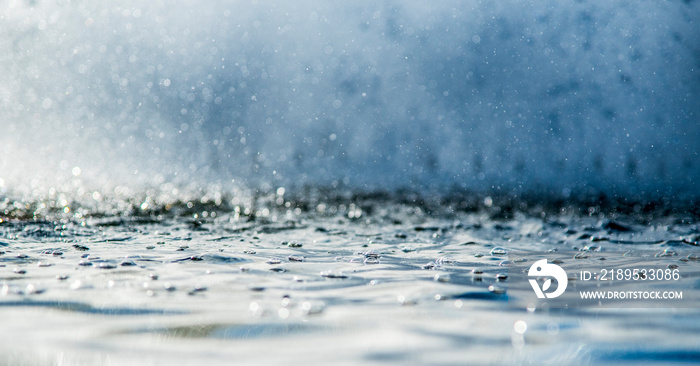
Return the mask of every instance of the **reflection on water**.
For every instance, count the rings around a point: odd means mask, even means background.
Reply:
[[[301,213],[285,217],[286,222],[240,218],[224,212],[214,218],[198,219],[171,217],[150,220],[98,218],[79,222],[6,222],[0,225],[0,312],[4,313],[0,352],[3,363],[30,364],[188,363],[203,360],[222,365],[233,359],[245,363],[309,361],[319,363],[338,356],[344,363],[377,362],[452,364],[554,363],[583,364],[694,362],[699,357],[700,311],[692,306],[665,309],[580,307],[575,309],[525,308],[510,301],[519,296],[510,271],[523,254],[556,249],[561,257],[576,252],[606,256],[606,265],[630,264],[629,250],[667,253],[656,260],[676,265],[696,280],[682,290],[691,298],[698,298],[697,221],[681,217],[589,216],[576,215],[539,218],[517,214],[515,219],[495,219],[483,213],[428,214],[409,206],[381,203],[360,219],[337,214]]]

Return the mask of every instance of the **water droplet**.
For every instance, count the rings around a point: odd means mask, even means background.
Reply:
[[[97,268],[102,269],[114,269],[118,267],[115,264],[107,262],[102,262],[97,265]]]
[[[434,262],[438,265],[452,264],[456,263],[456,260],[454,258],[446,257],[442,257],[438,259]]]
[[[450,275],[448,274],[437,274],[434,276],[434,280],[438,282],[449,282],[450,280]]]
[[[514,331],[518,334],[524,334],[527,330],[528,327],[526,322],[522,320],[519,320],[514,323]]]
[[[321,276],[328,278],[339,279],[345,279],[349,277],[341,272],[337,272],[329,271],[327,272],[321,272]]]
[[[401,305],[403,306],[414,305],[416,304],[416,301],[412,299],[410,299],[403,295],[399,295],[397,298],[397,302]]]
[[[311,302],[307,301],[303,303],[302,303],[301,307],[303,314],[308,315],[313,315],[322,313],[325,309],[325,303],[321,302]]]
[[[669,248],[667,248],[663,250],[663,251],[656,254],[655,257],[666,257],[675,256],[679,254],[673,250]]]
[[[491,255],[494,256],[500,256],[505,255],[507,254],[507,250],[504,248],[498,247],[494,247],[490,252]]]

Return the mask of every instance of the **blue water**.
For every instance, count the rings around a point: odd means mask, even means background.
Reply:
[[[667,198],[677,202],[698,197],[700,130],[700,3],[695,1],[472,1],[366,1],[349,3],[226,1],[168,3],[164,1],[104,1],[93,3],[61,1],[4,2],[0,7],[0,193],[10,196],[80,199],[96,193],[129,198],[149,187],[177,197],[191,187],[215,186],[219,190],[297,188],[305,185],[366,190],[406,188],[442,192],[456,188],[491,194],[539,193],[564,199],[594,193],[638,200]]]

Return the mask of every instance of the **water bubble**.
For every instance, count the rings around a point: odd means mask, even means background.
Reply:
[[[188,292],[188,296],[189,294],[191,296],[201,292],[207,291],[207,287],[200,285],[196,285],[192,290]]]
[[[412,299],[407,298],[405,295],[398,295],[397,300],[398,303],[403,306],[411,305],[415,305],[416,303],[416,301]]]
[[[449,282],[450,280],[451,279],[449,274],[437,274],[434,276],[434,280],[438,282]]]
[[[302,312],[305,315],[313,315],[322,313],[324,310],[326,305],[322,302],[316,302],[304,301],[301,306]]]
[[[673,250],[669,248],[667,248],[663,250],[663,251],[656,254],[655,257],[666,257],[675,256],[679,254]]]
[[[504,248],[498,247],[494,247],[490,252],[491,255],[494,256],[500,256],[505,255],[507,254],[507,250]]]
[[[321,276],[328,278],[339,279],[345,279],[349,277],[341,272],[327,271],[329,272],[321,272]]]
[[[456,260],[454,258],[448,257],[442,257],[438,259],[434,262],[438,265],[452,264],[456,263]]]

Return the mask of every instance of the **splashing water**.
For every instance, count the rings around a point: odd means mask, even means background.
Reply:
[[[450,188],[517,195],[529,192],[570,199],[593,192],[639,200],[662,198],[697,198],[700,77],[697,4],[689,2],[646,2],[642,11],[637,2],[501,2],[497,4],[473,2],[388,2],[268,4],[216,1],[204,6],[198,3],[130,2],[9,1],[2,4],[0,76],[1,143],[0,187],[6,195],[39,201],[64,195],[68,201],[89,201],[93,194],[115,199],[140,195],[161,199],[157,204],[208,195],[203,191],[270,190],[279,187],[347,187],[366,191],[405,188],[443,192]]]
[[[346,363],[521,364],[613,364],[617,362],[690,363],[698,359],[698,309],[680,308],[604,308],[554,309],[511,306],[529,287],[517,288],[515,268],[542,258],[573,266],[634,266],[627,252],[648,251],[648,261],[680,272],[690,283],[700,278],[698,213],[700,80],[700,1],[451,1],[269,2],[247,1],[12,1],[0,2],[0,230],[0,364],[136,364],[325,363],[334,356]],[[683,291],[688,304],[697,303],[700,292],[685,283],[664,284]]]

